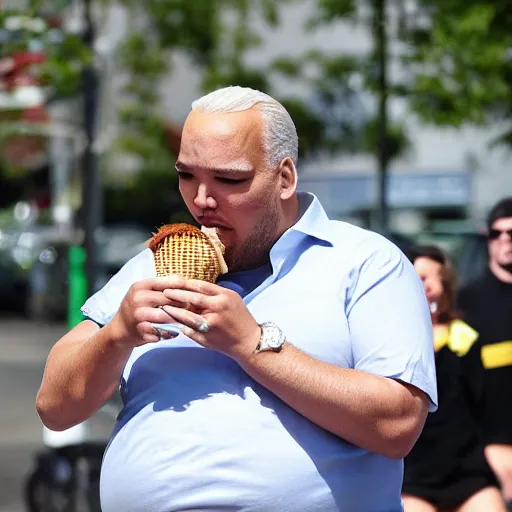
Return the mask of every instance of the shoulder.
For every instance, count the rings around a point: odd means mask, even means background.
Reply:
[[[376,232],[353,225],[342,221],[330,220],[329,225],[333,245],[336,249],[344,252],[349,251],[354,257],[354,261],[364,261],[369,258],[379,256],[386,259],[406,259],[404,254],[395,244],[385,237]]]
[[[153,254],[150,249],[144,249],[132,258],[114,275],[110,279],[105,286],[88,299],[81,309],[83,314],[94,321],[103,325],[109,322],[116,312],[125,295],[133,284],[139,281],[156,276]]]
[[[448,344],[451,351],[462,357],[466,355],[478,338],[478,332],[461,320],[453,320],[450,326]]]

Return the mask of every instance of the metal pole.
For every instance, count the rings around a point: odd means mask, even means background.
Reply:
[[[98,229],[102,223],[103,212],[102,195],[102,185],[98,157],[94,147],[97,118],[99,83],[99,78],[93,63],[83,71],[83,88],[84,128],[87,140],[82,163],[82,202],[81,221],[84,237],[83,245],[87,255],[85,266],[85,271],[87,279],[87,289],[89,297],[95,290],[100,271],[100,265],[97,238]],[[86,27],[84,37],[84,43],[93,51],[95,33],[91,17],[91,0],[85,0],[85,17]]]
[[[378,173],[378,187],[377,214],[378,229],[386,231],[388,227],[388,166],[389,162],[387,145],[388,139],[388,112],[387,108],[389,91],[388,86],[388,76],[387,29],[386,0],[374,0],[375,38],[375,53],[377,62],[378,74],[378,90],[379,97],[378,120],[378,141],[377,145]]]

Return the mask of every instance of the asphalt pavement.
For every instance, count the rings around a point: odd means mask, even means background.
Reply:
[[[32,466],[35,453],[43,447],[42,425],[35,410],[35,397],[40,384],[46,358],[52,346],[66,331],[65,324],[49,324],[30,322],[23,318],[18,318],[0,313],[0,404],[1,408],[0,419],[0,512],[25,512],[22,496],[23,483]],[[97,437],[108,436],[112,423],[112,418],[95,417],[92,421],[92,432]]]

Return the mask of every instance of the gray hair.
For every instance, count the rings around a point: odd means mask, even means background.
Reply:
[[[296,129],[292,119],[288,112],[277,100],[266,94],[250,88],[235,86],[230,86],[212,92],[200,98],[192,103],[192,110],[201,110],[206,114],[229,113],[244,111],[256,107],[260,111],[263,121],[264,146],[268,163],[272,167],[276,167],[285,157],[290,157],[296,167],[298,163],[298,138]]]

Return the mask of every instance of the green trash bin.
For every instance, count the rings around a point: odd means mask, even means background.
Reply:
[[[85,248],[81,246],[70,246],[68,253],[68,281],[69,285],[68,294],[68,328],[73,328],[83,320],[83,316],[80,309],[87,298],[87,279],[85,270],[85,266],[87,255]]]

